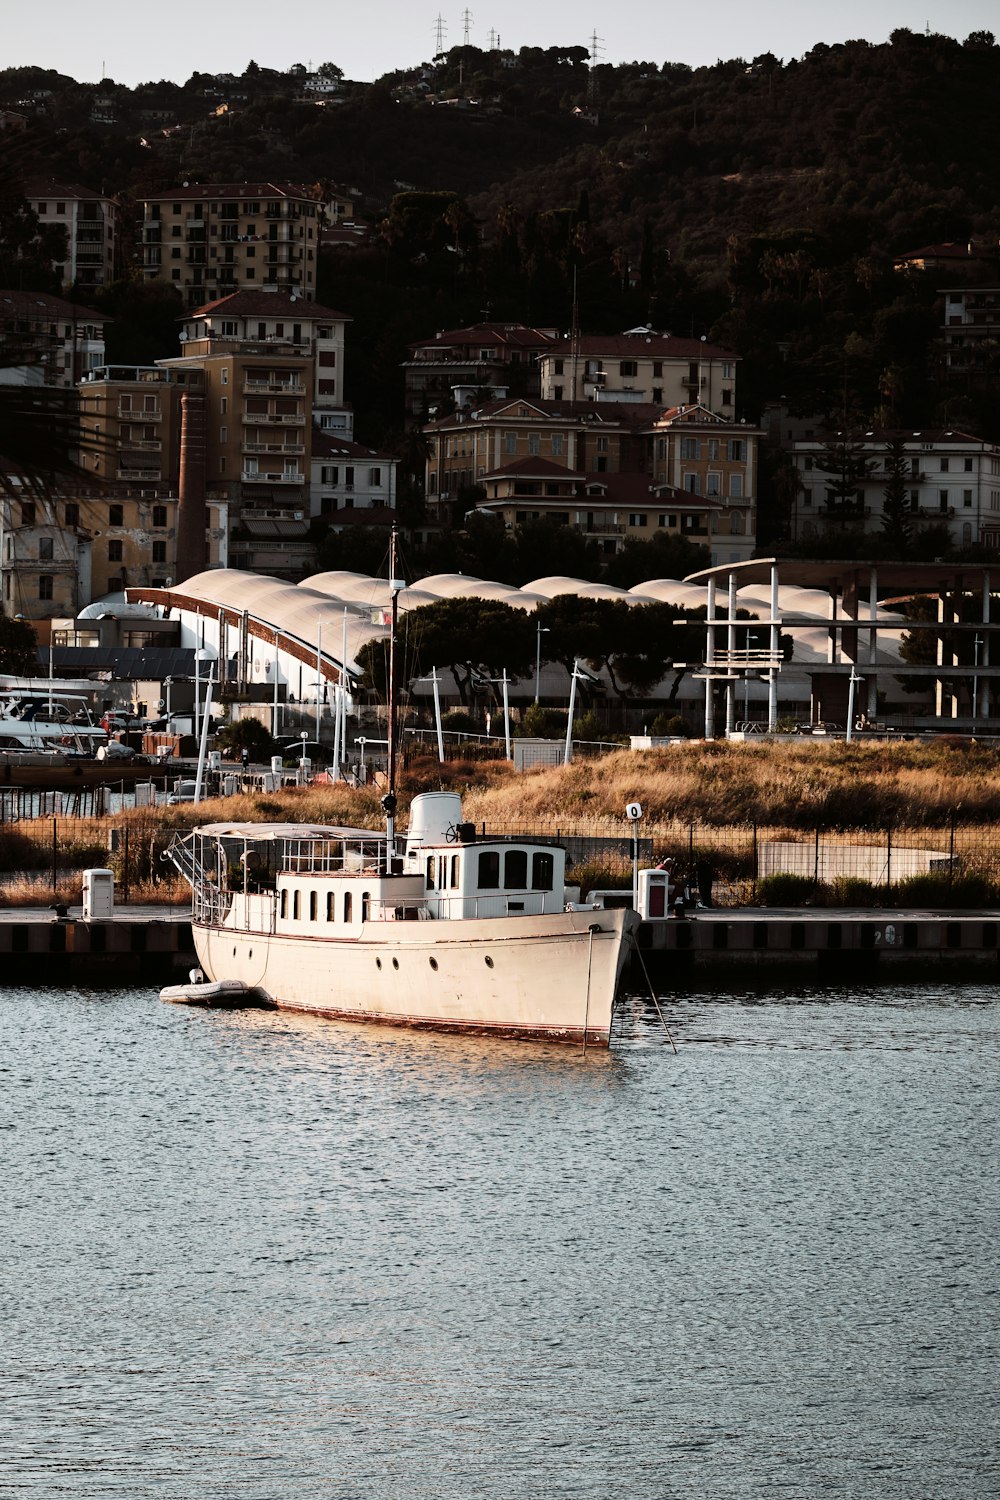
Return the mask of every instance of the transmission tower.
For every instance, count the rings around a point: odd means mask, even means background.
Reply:
[[[462,17],[464,32],[464,45],[468,48],[470,40],[470,26],[474,19],[470,10],[467,8],[462,12]]]
[[[598,94],[596,75],[596,69],[599,53],[604,47],[603,39],[599,38],[595,29],[590,40],[590,59],[587,98],[591,108],[596,107]]]
[[[447,28],[447,24],[439,11],[435,24],[435,56],[441,55],[444,51],[444,39]]]

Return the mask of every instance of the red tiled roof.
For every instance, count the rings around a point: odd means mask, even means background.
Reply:
[[[705,358],[736,360],[740,357],[729,349],[694,338],[681,338],[666,334],[637,332],[614,335],[584,335],[574,340],[567,338],[560,339],[546,352],[560,358],[575,353],[582,357],[633,357],[637,355],[691,360]]]
[[[21,320],[43,317],[74,321],[84,318],[88,321],[103,324],[111,321],[110,317],[78,303],[73,303],[62,298],[39,292],[28,292],[17,290],[0,290],[0,317],[15,317]]]
[[[225,183],[191,184],[154,193],[145,193],[143,202],[182,201],[240,198],[289,198],[318,202],[316,190],[296,183],[277,184],[273,183],[244,182],[240,183]]]
[[[408,344],[408,349],[419,349],[480,343],[484,346],[490,345],[535,348],[546,347],[554,342],[554,335],[549,331],[519,324],[508,324],[493,322],[484,322],[459,329],[439,332],[435,337],[414,341]]]
[[[300,296],[292,297],[290,293],[258,290],[241,290],[203,305],[177,320],[183,322],[225,311],[239,317],[292,316],[352,321],[348,315]]]
[[[110,201],[112,195],[99,193],[78,184],[71,184],[40,176],[27,178],[22,183],[22,196],[27,199],[45,199],[57,197],[68,200],[82,200],[90,202],[101,201]]]
[[[363,446],[333,433],[314,428],[312,436],[312,457],[327,458],[378,459],[384,462],[392,461],[391,456]]]

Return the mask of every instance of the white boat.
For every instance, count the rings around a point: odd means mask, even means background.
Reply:
[[[71,756],[93,756],[108,740],[107,732],[92,720],[86,695],[11,688],[0,692],[0,751],[44,753],[57,752]]]
[[[639,920],[632,910],[581,909],[566,905],[564,848],[544,841],[485,836],[462,818],[461,798],[455,793],[426,793],[413,798],[406,837],[396,839],[394,672],[397,596],[402,584],[393,581],[389,679],[388,780],[385,833],[320,825],[212,824],[175,839],[168,853],[193,890],[192,930],[198,961],[208,982],[236,980],[280,1008],[352,1020],[608,1046],[614,1007]]]
[[[553,844],[483,836],[461,818],[461,799],[454,793],[429,793],[414,798],[408,834],[398,844],[370,831],[313,825],[212,824],[176,839],[169,852],[193,889],[192,929],[198,961],[208,981],[237,980],[276,1007],[347,1019],[607,1047],[614,1008],[639,918],[630,910],[567,909],[564,890],[565,850]]]

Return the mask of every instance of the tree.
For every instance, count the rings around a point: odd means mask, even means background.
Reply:
[[[908,502],[907,483],[909,476],[909,463],[903,438],[894,434],[887,445],[884,467],[886,481],[883,491],[884,500],[882,523],[882,531],[901,559],[908,555],[913,540],[913,531]]]
[[[536,638],[534,621],[527,612],[498,601],[465,597],[438,601],[405,613],[400,620],[397,641],[403,663],[400,680],[412,681],[436,667],[452,672],[463,705],[468,703],[482,681],[501,677],[505,669],[511,681],[526,677],[534,668]],[[385,699],[388,682],[388,643],[385,639],[367,642],[356,658],[363,672],[362,687]]]
[[[686,612],[670,604],[631,605],[622,600],[596,599],[563,593],[538,608],[536,619],[547,633],[543,638],[545,659],[563,663],[569,675],[576,659],[585,661],[595,670],[605,670],[615,695],[625,703],[649,695],[677,661],[693,662],[701,659],[704,637],[703,628],[689,623]]]
[[[33,629],[27,621],[9,617],[0,610],[0,671],[15,675],[29,675],[37,668],[37,642]]]
[[[855,522],[864,515],[864,484],[873,471],[874,462],[867,457],[863,445],[850,432],[840,432],[822,448],[816,463],[817,470],[829,476],[826,485],[827,514],[843,523]]]

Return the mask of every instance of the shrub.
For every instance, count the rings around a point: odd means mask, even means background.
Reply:
[[[798,906],[815,903],[818,889],[811,877],[788,873],[778,873],[763,878],[758,884],[758,899],[761,905],[771,907]]]
[[[916,906],[934,909],[979,908],[993,905],[997,899],[997,886],[983,876],[971,874],[953,874],[950,880],[948,872],[930,872],[905,878],[894,884],[889,894],[890,903],[896,907]]]
[[[483,733],[483,727],[470,713],[464,710],[453,710],[442,716],[442,729],[446,731],[472,733]]]
[[[841,876],[833,879],[829,886],[828,902],[832,906],[871,908],[886,904],[886,889],[859,878]]]
[[[661,712],[654,719],[650,728],[650,732],[653,737],[692,738],[695,732],[684,717],[678,714],[669,714]]]
[[[521,732],[524,737],[549,739],[565,737],[567,716],[566,711],[544,707],[532,704],[524,712],[521,723]]]

